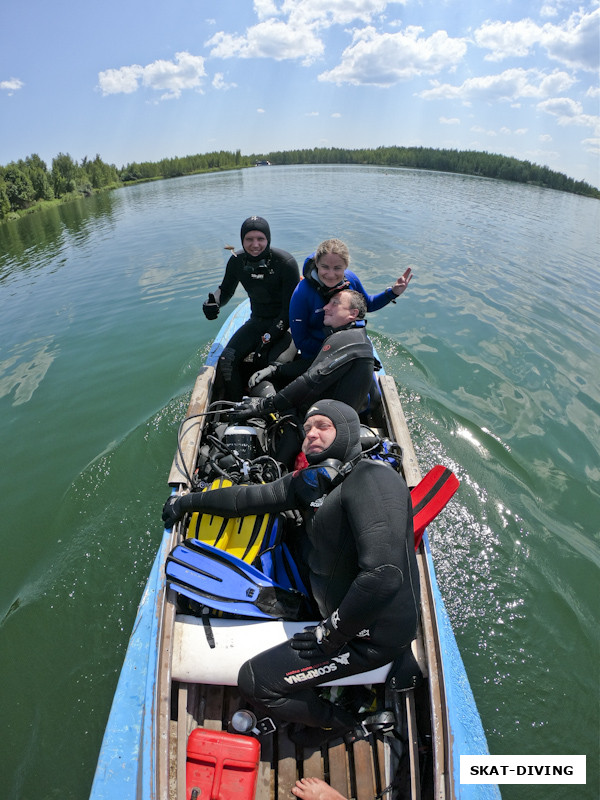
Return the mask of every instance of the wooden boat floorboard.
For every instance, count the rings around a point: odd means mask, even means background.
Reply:
[[[304,777],[316,777],[326,781],[344,796],[358,800],[372,800],[388,786],[385,768],[385,745],[381,734],[349,745],[337,740],[319,749],[303,749],[295,746],[288,738],[284,728],[260,737],[261,753],[255,800],[289,800],[292,796],[290,791],[297,779]],[[231,730],[230,722],[233,712],[245,706],[236,688],[180,683],[178,687],[177,708],[178,719],[172,721],[172,731],[179,741],[186,741],[195,726],[217,731]],[[171,772],[169,798],[175,800],[185,797],[185,751],[180,748],[178,757],[171,760],[172,768],[176,762],[177,775]]]

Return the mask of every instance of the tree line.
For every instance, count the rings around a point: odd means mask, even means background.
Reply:
[[[0,167],[0,220],[11,218],[50,201],[60,201],[136,182],[169,178],[211,171],[235,169],[253,166],[260,161],[268,161],[274,165],[315,164],[350,164],[413,168],[466,174],[536,185],[600,199],[600,191],[584,181],[577,181],[543,166],[488,152],[393,146],[370,149],[316,148],[273,152],[243,156],[240,151],[222,151],[163,159],[157,162],[133,162],[119,168],[103,161],[98,154],[92,161],[86,157],[78,164],[70,155],[61,153],[53,159],[50,169],[37,154]]]
[[[315,148],[306,150],[278,151],[261,156],[274,164],[362,164],[423,169],[472,175],[530,184],[553,189],[600,198],[600,191],[583,181],[577,181],[549,168],[511,157],[479,151],[465,151],[416,147],[389,146],[372,149]]]
[[[14,217],[51,201],[63,201],[91,194],[95,191],[117,188],[135,182],[169,178],[204,172],[254,166],[254,157],[242,156],[239,150],[234,153],[226,151],[163,159],[157,162],[134,162],[120,168],[104,162],[98,154],[93,161],[85,157],[79,164],[68,154],[61,153],[53,159],[51,168],[36,154],[0,167],[0,220]]]
[[[45,202],[91,194],[97,190],[116,187],[122,185],[116,166],[107,164],[97,154],[94,160],[90,160],[86,157],[79,164],[72,159],[70,155],[61,153],[53,159],[51,169],[36,153],[23,159],[0,168],[0,220]]]

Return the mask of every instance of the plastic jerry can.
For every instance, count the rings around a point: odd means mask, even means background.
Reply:
[[[260,745],[258,740],[252,737],[201,728],[195,728],[188,737],[186,769],[186,800],[254,800],[260,757]]]

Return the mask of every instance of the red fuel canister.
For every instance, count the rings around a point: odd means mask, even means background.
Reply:
[[[256,738],[223,732],[198,728],[192,731],[188,739],[186,770],[186,800],[254,800],[260,757],[260,744]]]

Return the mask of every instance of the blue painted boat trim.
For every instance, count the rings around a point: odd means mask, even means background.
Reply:
[[[164,564],[170,548],[171,532],[165,531],[140,603],[112,704],[103,739],[89,800],[149,800],[156,796],[157,716],[155,712],[163,602],[165,598]],[[233,311],[220,329],[204,363],[215,367],[226,343],[250,314],[250,302],[246,299]]]
[[[240,326],[250,317],[250,305],[249,300],[244,300],[237,308],[233,310],[228,318],[224,323],[210,349],[205,362],[207,366],[217,366],[218,359],[227,343]]]
[[[450,746],[452,751],[453,785],[457,800],[500,800],[501,796],[498,785],[486,784],[460,784],[460,755],[485,755],[489,754],[485,733],[455,636],[444,603],[437,580],[427,532],[425,532],[423,540],[435,607],[432,612],[438,627],[450,736]]]
[[[155,796],[156,765],[155,761],[156,721],[155,717],[158,656],[162,605],[159,601],[165,590],[163,566],[170,547],[171,531],[165,531],[140,603],[117,686],[103,740],[90,796],[91,800],[134,800],[141,797],[147,800]]]

